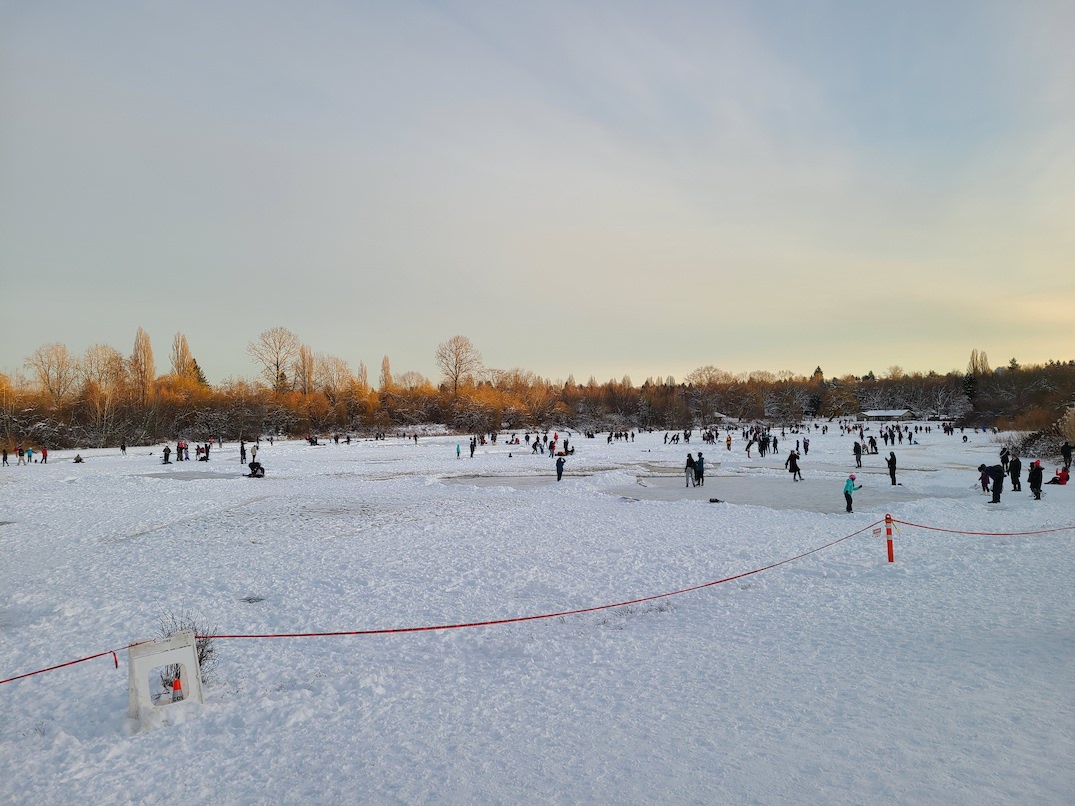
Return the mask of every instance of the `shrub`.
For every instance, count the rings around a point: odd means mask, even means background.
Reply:
[[[191,630],[198,636],[195,644],[203,685],[208,685],[212,677],[216,659],[216,644],[210,636],[216,631],[187,612],[181,614],[163,613],[158,617],[158,629],[161,638],[168,638],[182,631]],[[170,691],[174,680],[180,675],[179,665],[169,665],[161,673],[161,682],[165,689]]]

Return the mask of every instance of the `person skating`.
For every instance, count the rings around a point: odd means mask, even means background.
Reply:
[[[688,453],[684,470],[686,481],[685,487],[690,487],[692,483],[696,484],[695,479],[695,461],[692,454]]]
[[[798,464],[798,453],[793,450],[789,451],[789,455],[785,463],[785,466],[792,475],[794,482],[802,479],[800,468]]]
[[[889,457],[886,459],[892,486],[896,486],[896,470],[897,462],[894,453],[890,451]]]
[[[855,458],[856,468],[862,468],[861,460],[862,452],[862,448],[861,444],[856,440],[853,447],[853,451]]]
[[[844,494],[846,505],[846,513],[853,513],[852,504],[852,497],[853,491],[861,489],[861,485],[855,485],[856,475],[851,473],[845,483],[844,490]]]
[[[695,478],[696,486],[704,486],[704,458],[702,452],[699,451],[695,464]]]

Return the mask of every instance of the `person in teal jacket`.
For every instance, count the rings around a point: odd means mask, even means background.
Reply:
[[[845,483],[844,490],[844,495],[846,503],[846,512],[852,513],[852,491],[861,489],[861,485],[855,485],[856,474],[850,474]]]

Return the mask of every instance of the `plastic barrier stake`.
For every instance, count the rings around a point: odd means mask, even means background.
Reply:
[[[889,564],[894,562],[894,549],[892,535],[893,520],[891,514],[885,514],[885,525],[888,560]]]

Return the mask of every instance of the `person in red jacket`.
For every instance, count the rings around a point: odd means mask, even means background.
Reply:
[[[1069,470],[1065,466],[1056,471],[1054,478],[1045,483],[1049,484],[1066,485],[1069,479]]]

